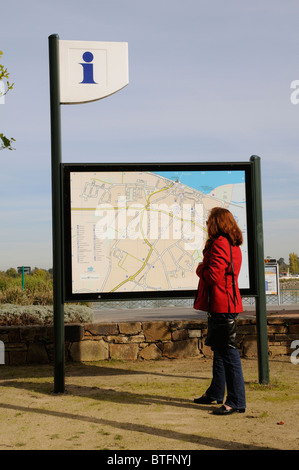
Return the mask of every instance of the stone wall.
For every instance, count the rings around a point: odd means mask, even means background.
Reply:
[[[212,353],[209,347],[204,345],[205,336],[207,331],[207,324],[206,320],[188,321],[181,321],[167,322],[162,321],[138,322],[71,324],[65,325],[65,347],[66,361],[75,361],[84,362],[114,359],[127,361],[144,360],[175,359],[193,357],[211,357]],[[10,365],[35,364],[44,364],[53,362],[54,339],[53,326],[14,326],[6,327],[2,326],[0,330],[0,339],[3,343],[5,348],[5,364]],[[286,319],[271,317],[267,319],[269,355],[273,357],[279,355],[290,355],[292,351],[291,344],[293,340],[299,339],[299,319],[294,318]],[[242,357],[257,357],[257,352],[255,319],[239,319],[237,336],[240,353]]]

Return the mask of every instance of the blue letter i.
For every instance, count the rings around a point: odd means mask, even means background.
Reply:
[[[83,81],[79,83],[91,84],[95,84],[96,83],[93,78],[93,64],[91,63],[93,59],[93,54],[90,52],[86,51],[83,55],[82,57],[85,62],[80,64],[83,68]]]

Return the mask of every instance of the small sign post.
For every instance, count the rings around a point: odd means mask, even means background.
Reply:
[[[22,274],[22,287],[24,293],[25,287],[25,273],[28,274],[31,272],[31,268],[28,266],[20,266],[22,267],[18,267],[17,270],[18,274]]]

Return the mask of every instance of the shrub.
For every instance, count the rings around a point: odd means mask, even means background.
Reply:
[[[2,304],[0,307],[0,326],[38,325],[53,325],[53,306],[47,305],[22,305],[22,306],[14,304]],[[87,306],[67,304],[64,307],[64,323],[74,323],[93,322],[93,310]]]
[[[0,304],[38,305],[53,305],[53,282],[51,276],[47,271],[41,270],[36,268],[32,274],[25,276],[25,287],[24,292],[22,286],[22,279],[20,275],[14,275],[12,267],[10,270],[0,273]]]

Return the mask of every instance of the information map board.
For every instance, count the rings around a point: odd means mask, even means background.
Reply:
[[[240,163],[118,164],[62,164],[64,205],[64,251],[65,255],[64,272],[64,293],[65,301],[162,298],[189,298],[195,295],[199,280],[195,272],[198,263],[202,261],[203,251],[207,237],[206,223],[210,210],[217,205],[231,211],[243,233],[244,241],[242,247],[242,267],[239,278],[239,285],[242,295],[255,295],[255,288],[252,216],[252,180],[251,163]]]

